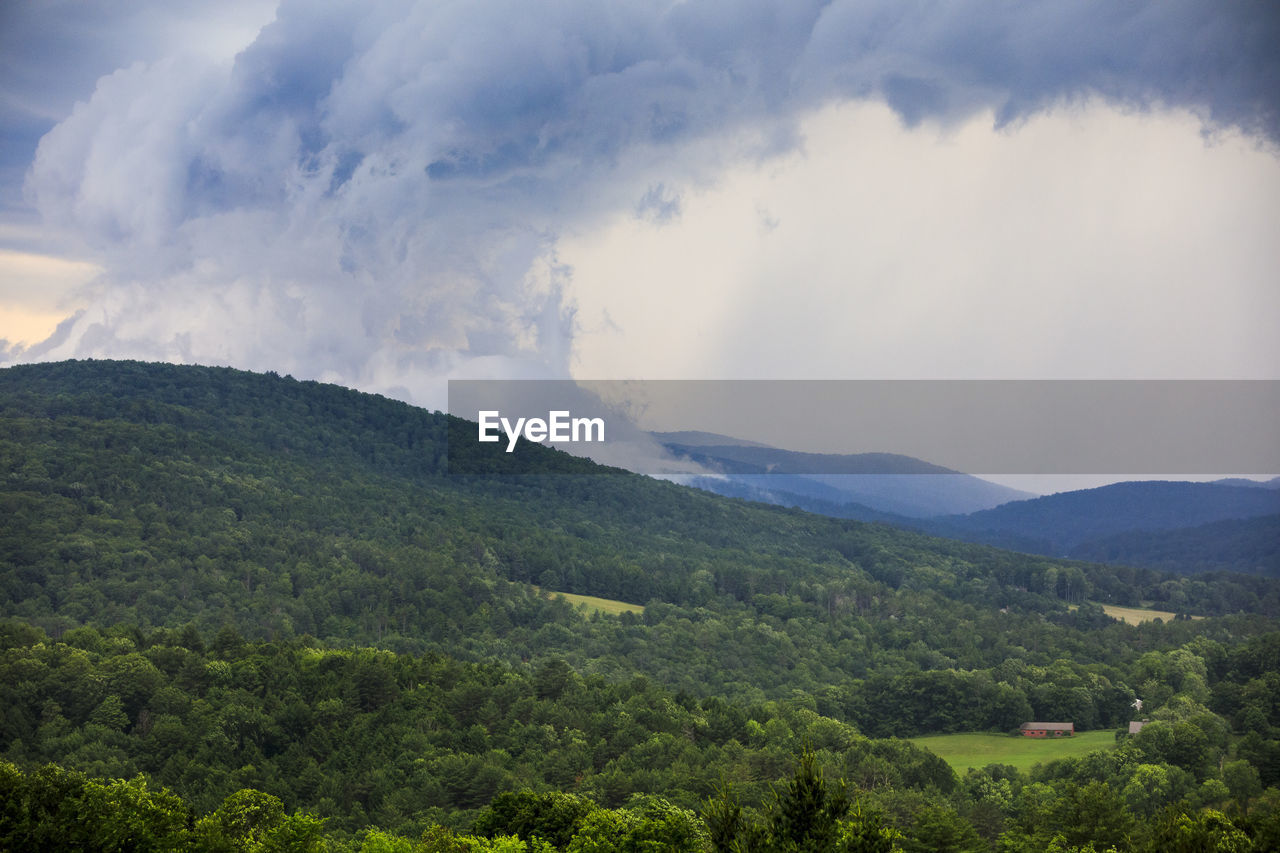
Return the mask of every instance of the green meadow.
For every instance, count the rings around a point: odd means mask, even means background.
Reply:
[[[1114,730],[1080,732],[1071,737],[1052,739],[1031,738],[1004,734],[968,733],[923,736],[909,739],[915,744],[931,751],[949,763],[956,772],[962,774],[970,767],[982,767],[992,763],[1012,765],[1024,771],[1036,764],[1064,757],[1078,756],[1096,750],[1113,748],[1115,744]]]
[[[539,588],[539,592],[550,598],[562,597],[575,606],[584,605],[588,612],[598,612],[615,615],[625,612],[631,612],[639,614],[644,613],[644,606],[624,602],[617,600],[578,594],[547,590],[543,590]]]
[[[1132,625],[1136,625],[1154,620],[1158,618],[1165,622],[1172,621],[1176,616],[1175,612],[1152,609],[1144,607],[1139,608],[1105,604],[1101,604],[1102,608],[1106,614],[1122,622]],[[1191,615],[1190,619],[1199,620],[1205,617],[1198,615]],[[1079,605],[1069,605],[1070,610],[1077,610]]]
[[[1112,617],[1124,622],[1134,625],[1153,620],[1158,618],[1166,622],[1173,620],[1176,614],[1172,612],[1143,608],[1136,608],[1111,605],[1102,605],[1105,612]],[[1192,616],[1191,619],[1202,619],[1202,616]]]

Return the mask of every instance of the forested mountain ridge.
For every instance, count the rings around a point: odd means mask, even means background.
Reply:
[[[1082,543],[1072,548],[1072,556],[1080,559],[1149,567],[1172,572],[1244,571],[1280,579],[1280,514],[1252,518],[1223,520],[1201,525],[1170,530],[1134,530]]]
[[[1247,520],[1280,513],[1280,491],[1259,484],[1247,486],[1224,482],[1208,483],[1161,481],[1132,481],[1015,502],[969,514],[935,518],[918,523],[917,528],[933,533],[1039,554],[1120,561],[1128,551],[1115,549],[1106,542],[1116,536],[1134,543],[1143,536],[1157,538],[1166,531],[1195,540],[1194,528],[1219,522]],[[1234,569],[1275,575],[1280,571],[1264,542],[1243,538],[1215,550],[1211,544],[1217,538],[1212,530],[1199,544],[1197,558],[1178,559],[1173,553],[1147,555],[1136,547],[1132,552],[1145,565],[1184,572],[1229,566]]]
[[[796,508],[832,517],[878,522],[948,538],[1054,557],[1148,567],[1185,575],[1221,570],[1280,577],[1280,558],[1273,523],[1259,520],[1280,511],[1280,478],[1265,482],[1234,478],[1207,483],[1159,481],[1132,481],[1038,497],[944,469],[909,457],[881,454],[831,455],[796,453],[707,433],[654,433],[667,449],[719,472],[718,476],[691,477],[688,484],[725,496]],[[853,473],[896,469],[907,474]]]
[[[806,662],[815,684],[831,685],[872,672],[889,649],[919,646],[908,655],[920,666],[992,667],[1015,655],[1051,664],[1048,646],[1086,662],[1115,659],[1107,632],[1083,634],[1072,627],[1093,611],[1069,613],[1066,606],[1088,600],[1207,614],[1280,611],[1275,585],[1239,577],[1212,582],[1017,555],[887,528],[737,502],[635,475],[448,477],[445,472],[448,418],[387,399],[326,385],[223,369],[111,362],[72,362],[0,370],[5,526],[0,538],[6,610],[55,632],[89,622],[167,626],[191,623],[209,632],[233,623],[251,640],[306,634],[331,642],[373,642],[408,651],[428,649],[521,661],[542,653],[630,666],[686,690],[786,691],[792,688],[749,663],[750,656]],[[565,633],[530,586],[652,604],[645,614],[651,648],[637,656],[614,620]],[[527,470],[598,471],[593,464],[531,444],[503,460]],[[686,659],[690,632],[707,634],[695,646],[728,641],[749,659],[724,656],[704,666]],[[762,635],[751,627],[762,619],[777,629]]]
[[[702,720],[717,733],[705,743],[725,756],[680,759],[729,769],[757,804],[807,738],[828,767],[872,787],[895,784],[875,757],[840,764],[862,737],[1014,727],[1027,718],[1074,719],[1081,728],[1122,727],[1139,695],[1170,722],[1207,726],[1204,743],[1137,752],[1105,772],[1122,789],[1141,764],[1175,762],[1174,799],[1210,780],[1209,755],[1267,766],[1279,724],[1266,672],[1230,668],[1246,642],[1273,659],[1277,590],[1263,579],[1222,575],[1213,582],[1018,555],[887,528],[737,502],[633,475],[588,473],[595,466],[534,445],[507,461],[520,476],[449,477],[445,469],[447,432],[466,423],[349,389],[222,369],[113,362],[78,362],[0,369],[0,600],[14,627],[4,653],[4,757],[25,768],[49,759],[102,776],[147,772],[207,812],[228,789],[264,787],[353,829],[376,814],[379,825],[413,827],[435,820],[461,828],[490,793],[518,786],[569,788],[617,805],[629,793],[664,794],[688,806],[711,793],[707,776],[681,786],[642,771],[700,745]],[[431,751],[412,815],[392,795],[418,764],[381,778],[373,765],[325,766],[326,745],[294,736],[307,720],[366,720],[340,730],[374,739],[343,745],[344,755],[376,755],[393,716],[443,704],[440,740],[411,747]],[[1131,627],[1111,621],[1093,601],[1158,604],[1215,618]],[[590,617],[537,593],[532,585],[647,604],[643,616]],[[571,687],[577,711],[538,707],[540,677]],[[638,729],[599,728],[579,714],[600,713],[617,723],[630,702]],[[316,774],[342,777],[341,797],[294,785]],[[336,683],[288,692],[314,678],[316,660],[330,660]],[[77,700],[63,689],[80,676],[97,689]],[[445,778],[486,780],[479,788],[450,790]],[[1222,732],[1254,736],[1242,753]],[[951,797],[942,778],[918,786],[932,789]],[[1026,813],[1028,838],[1046,828]]]

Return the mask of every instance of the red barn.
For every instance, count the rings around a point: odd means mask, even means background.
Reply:
[[[1074,735],[1074,724],[1070,722],[1025,722],[1020,727],[1022,736],[1029,737],[1068,737]]]

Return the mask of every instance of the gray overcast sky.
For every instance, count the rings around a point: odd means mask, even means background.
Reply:
[[[99,2],[13,0],[0,13],[0,363],[108,355],[228,365],[333,381],[440,408],[445,377],[728,378],[1280,378],[1280,103],[1280,14],[1271,2],[952,2],[412,2]]]

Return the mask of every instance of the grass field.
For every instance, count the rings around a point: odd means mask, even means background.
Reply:
[[[644,606],[626,603],[621,601],[591,596],[545,590],[535,587],[540,593],[549,597],[562,597],[575,606],[584,605],[589,612],[598,612],[615,615],[625,612],[640,614],[644,613]]]
[[[1013,765],[1024,771],[1034,764],[1060,758],[1080,755],[1096,750],[1113,748],[1115,744],[1114,730],[1079,732],[1075,736],[1056,739],[1042,739],[987,733],[968,733],[924,736],[909,739],[914,743],[931,751],[949,763],[961,775],[970,767],[982,767],[992,763]]]
[[[1151,621],[1158,617],[1166,622],[1172,620],[1176,614],[1171,612],[1138,608],[1125,607],[1112,605],[1102,605],[1105,612],[1112,617],[1130,624],[1138,624],[1142,622]],[[1204,618],[1199,616],[1191,616],[1192,620]]]
[[[1127,607],[1107,604],[1101,604],[1102,608],[1109,616],[1128,624],[1135,625],[1159,618],[1167,623],[1177,615],[1173,612],[1142,608]],[[1205,617],[1192,615],[1191,619],[1202,619]],[[1077,609],[1078,605],[1070,605],[1069,609],[1073,610]]]

